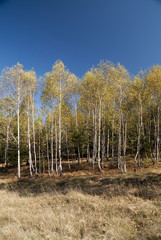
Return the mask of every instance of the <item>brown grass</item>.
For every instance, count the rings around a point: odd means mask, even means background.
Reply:
[[[161,239],[161,170],[159,162],[157,166],[145,170],[141,170],[136,174],[132,173],[122,174],[93,173],[93,175],[86,174],[69,176],[51,178],[27,179],[18,180],[15,178],[7,179],[3,176],[0,181],[0,240],[25,240],[30,239],[34,240],[45,239],[57,240],[62,239],[87,239],[85,240],[96,239],[126,240],[135,239],[140,240],[144,239],[151,240],[157,240]]]

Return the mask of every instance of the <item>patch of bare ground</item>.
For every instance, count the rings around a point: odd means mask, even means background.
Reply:
[[[84,162],[77,170],[76,165],[70,173],[66,171],[61,178],[57,176],[50,178],[46,175],[40,178],[34,179],[28,178],[27,173],[28,169],[26,166],[22,167],[22,179],[18,180],[14,175],[12,167],[8,170],[9,174],[2,172],[0,179],[0,239],[5,240],[11,239],[16,240],[35,239],[33,240],[46,239],[56,240],[63,239],[97,239],[126,240],[134,239],[141,240],[145,239],[150,240],[161,240],[161,163],[140,169],[135,174],[129,166],[128,174],[122,174],[118,169],[110,169],[108,163],[101,173],[96,168],[93,172],[90,167]]]

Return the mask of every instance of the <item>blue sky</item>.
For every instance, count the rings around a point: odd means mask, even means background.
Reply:
[[[24,65],[25,69],[29,69],[34,68],[37,74],[41,75],[51,70],[52,65],[57,59],[61,59],[69,69],[79,77],[83,76],[87,70],[98,63],[100,59],[110,60],[115,63],[119,62],[126,67],[131,74],[135,74],[142,69],[146,69],[151,66],[157,64],[161,64],[161,1],[157,0],[0,0],[0,71],[6,66],[11,66],[19,62]]]

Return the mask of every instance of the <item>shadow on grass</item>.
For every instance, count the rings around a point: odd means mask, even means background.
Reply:
[[[109,198],[116,196],[128,196],[130,195],[139,197],[145,199],[155,199],[161,196],[161,174],[150,173],[152,174],[133,175],[131,176],[127,175],[107,176],[100,177],[102,176],[88,176],[72,178],[40,178],[36,180],[34,179],[24,179],[7,183],[0,183],[0,189],[5,189],[12,192],[17,192],[20,196],[24,196],[37,195],[44,193],[49,193],[56,194],[56,192],[61,192],[59,193],[65,194],[71,189],[80,189],[84,193],[92,195],[96,195],[103,196]]]

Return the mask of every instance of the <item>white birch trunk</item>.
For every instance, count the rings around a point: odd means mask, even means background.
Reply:
[[[127,123],[126,121],[123,127],[123,170],[126,174],[126,152],[127,138]]]
[[[56,121],[56,117],[55,119],[55,158],[56,170],[56,174],[58,174],[58,164],[57,159],[58,161],[57,156],[57,130]]]
[[[69,149],[68,136],[68,129],[66,126],[66,141],[67,153],[67,157],[68,163],[69,171],[71,171],[71,167],[69,157]]]
[[[93,151],[92,164],[93,170],[94,168],[94,164],[96,160],[96,156],[97,152],[96,153],[97,143],[97,132],[96,117],[96,110],[95,108],[94,115],[94,134],[93,139],[94,137],[93,142]]]
[[[149,117],[148,130],[148,139],[150,144],[151,142],[151,113],[149,114],[150,116]]]
[[[37,165],[36,150],[35,135],[35,130],[34,115],[34,94],[33,92],[33,96],[32,109],[32,116],[33,130],[33,145],[34,153],[35,167],[35,178],[37,178]]]
[[[140,144],[138,158],[138,165],[140,169],[141,165],[140,156],[141,142],[141,133],[144,134],[144,130],[143,119],[143,113],[142,106],[142,102],[141,100],[140,107]]]
[[[9,133],[10,123],[10,119],[8,123],[7,122],[6,136],[6,140],[5,153],[5,169],[9,168],[8,167],[8,154],[9,140]]]
[[[100,152],[101,142],[100,144],[101,136],[101,99],[100,101],[99,111],[98,122],[98,129],[99,127],[98,132],[98,167],[99,171],[101,171],[101,167],[100,162],[101,158],[100,157]]]
[[[113,169],[114,163],[114,117],[113,115],[112,124],[112,162],[111,165]]]
[[[95,114],[93,110],[93,147],[92,160],[92,167],[94,170],[94,163],[95,159],[94,158],[95,144]]]
[[[140,118],[139,116],[138,130],[138,137],[137,146],[137,150],[135,158],[134,170],[136,173],[137,165],[137,156],[140,160],[140,144],[141,130]]]
[[[95,160],[96,162],[97,154],[97,146],[98,148],[97,143],[97,112],[96,110],[95,123]]]
[[[39,129],[39,173],[41,177],[41,141],[40,130],[40,126]]]
[[[60,88],[59,103],[59,166],[60,176],[62,176],[62,164],[61,149],[61,94],[62,94],[61,90],[62,92],[61,87],[61,79],[60,81]]]
[[[87,112],[87,162],[90,162],[90,155],[89,142],[89,115]]]
[[[114,100],[114,104],[113,105],[114,111],[112,121],[112,147],[111,145],[112,149],[112,159],[111,166],[113,169],[114,163],[114,131],[115,117],[115,98]]]
[[[51,173],[53,177],[54,175],[54,166],[53,168],[54,162],[53,149],[53,113],[52,111],[52,116],[51,129]]]
[[[20,178],[21,177],[20,172],[20,131],[19,118],[19,114],[20,100],[20,92],[19,83],[20,79],[19,78],[18,85],[18,94],[17,109],[17,126],[18,130],[17,128],[18,132],[18,141],[17,139],[18,143],[17,141],[18,145],[18,178]]]
[[[108,128],[107,137],[107,161],[109,158],[109,130]]]
[[[29,115],[30,110],[29,99],[28,97],[28,106],[27,113],[28,127],[27,133],[28,135],[28,145],[29,159],[29,165],[30,175],[32,178],[32,161],[31,150],[31,146],[30,131],[30,113]]]
[[[121,167],[121,98],[120,96],[119,109],[119,118],[118,133],[118,155],[117,164],[119,170]]]
[[[160,116],[159,112],[160,110],[158,105],[157,114],[157,161],[161,160],[160,159],[160,124],[159,120]]]
[[[75,107],[76,119],[76,130],[78,133],[78,125],[77,112],[77,108],[75,103]],[[79,142],[77,147],[78,149],[78,164],[79,166],[81,162],[80,157],[80,151]]]
[[[105,152],[105,113],[103,119],[103,124],[102,129],[103,127],[102,138],[102,168],[104,168],[104,164]]]
[[[49,153],[48,139],[48,133],[46,131],[46,137],[47,151],[47,155],[48,169],[48,175],[51,176],[50,173],[50,166]]]
[[[154,156],[154,164],[156,162],[157,158],[157,121],[155,117],[154,120],[155,127],[154,138],[154,145],[155,143],[154,154],[153,153]]]

